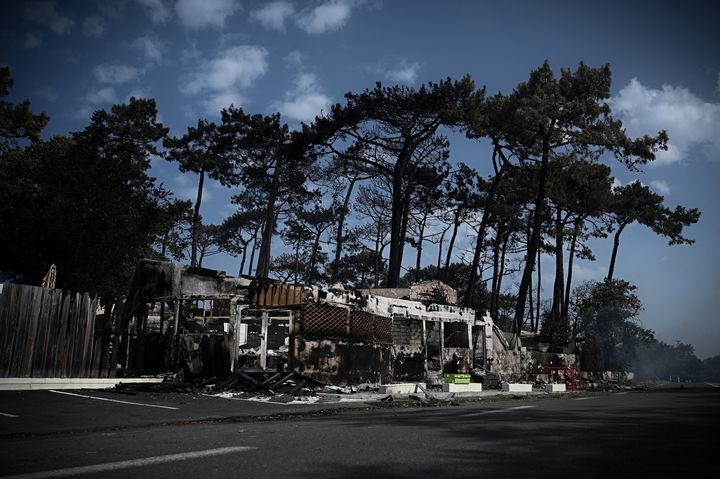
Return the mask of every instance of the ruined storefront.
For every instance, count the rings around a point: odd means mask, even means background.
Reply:
[[[144,260],[138,266],[128,297],[122,306],[122,318],[124,335],[118,357],[118,365],[127,375],[152,374],[180,369],[187,374],[208,376],[224,374],[232,368],[235,361],[234,348],[234,327],[237,305],[246,302],[251,279],[229,277],[218,271],[175,264]]]
[[[385,297],[365,292],[276,284],[260,285],[251,278],[235,278],[218,271],[144,260],[139,266],[124,312],[124,320],[130,325],[123,364],[128,372],[136,374],[182,369],[189,374],[205,376],[226,374],[234,370],[292,371],[333,383],[371,383],[430,380],[441,377],[443,372],[468,372],[475,366],[483,366],[492,346],[492,327],[489,318],[477,319],[474,310],[453,306]]]
[[[476,350],[473,328],[476,324],[475,312],[469,309],[379,296],[367,293],[337,289],[319,290],[317,305],[303,307],[300,312],[295,354],[304,371],[332,380],[335,376],[342,380],[370,382],[418,381],[442,377],[442,372],[468,372],[472,369]],[[312,337],[308,337],[307,330],[312,330]],[[331,360],[320,360],[323,355]],[[319,356],[317,348],[325,353]],[[479,340],[481,352],[484,345]],[[318,342],[317,337],[325,337]]]

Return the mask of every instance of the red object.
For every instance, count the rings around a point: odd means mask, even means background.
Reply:
[[[582,376],[580,370],[577,368],[572,368],[564,366],[543,366],[548,376],[548,383],[554,383],[552,378],[553,372],[562,372],[566,387],[569,390],[575,390],[576,388],[575,380],[578,380],[577,388],[582,388]]]

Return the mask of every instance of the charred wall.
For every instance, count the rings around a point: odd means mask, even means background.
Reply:
[[[423,334],[423,322],[417,320],[401,318],[394,318],[392,325],[392,336],[393,340],[392,355],[392,365],[393,379],[397,381],[417,381],[422,380],[426,377],[425,360],[425,348]]]
[[[389,382],[391,377],[390,368],[391,351],[389,346],[326,340],[306,340],[301,337],[295,337],[295,352],[296,370],[315,379],[325,382],[340,384]]]
[[[340,383],[387,382],[391,376],[392,319],[362,311],[319,303],[303,305],[295,319],[294,354],[296,370],[320,380]]]

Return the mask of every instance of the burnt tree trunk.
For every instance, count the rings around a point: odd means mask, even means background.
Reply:
[[[295,284],[298,284],[300,265],[300,242],[298,241],[295,246],[294,263],[294,267],[293,280]]]
[[[552,321],[557,321],[561,316],[562,306],[564,302],[563,298],[565,285],[564,276],[564,227],[562,219],[562,209],[557,207],[555,222],[555,279],[553,289],[553,299],[551,313]]]
[[[257,231],[256,230],[253,236],[252,241],[252,246],[250,258],[248,264],[248,269],[247,273],[248,275],[252,275],[253,267],[255,264],[255,258],[257,243],[257,234],[259,230],[259,226]]]
[[[542,252],[541,249],[538,249],[537,254],[537,279],[536,302],[536,319],[535,328],[534,332],[538,332],[540,327],[541,301],[541,256]]]
[[[622,223],[619,227],[614,236],[613,247],[607,278],[607,281],[612,281],[615,267],[617,254],[619,246],[620,240],[620,236],[622,232],[627,225],[627,223]]]
[[[568,271],[565,290],[565,295],[561,315],[566,318],[568,317],[571,292],[573,265],[580,225],[582,220],[577,220],[574,226],[569,253],[568,267]]]
[[[453,230],[447,252],[446,257],[442,278],[443,281],[447,282],[447,278],[450,262],[452,257],[452,253],[457,235],[460,225],[460,209],[455,211],[453,226]]]
[[[424,233],[427,219],[429,212],[425,211],[423,214],[423,217],[419,224],[419,237],[417,245],[416,263],[415,276],[415,281],[418,282],[419,280],[419,274],[421,266],[421,261],[423,249]]]
[[[528,311],[531,331],[534,332],[535,330],[535,320],[533,294],[533,287],[532,276],[531,274],[528,290]],[[528,228],[527,235],[527,242],[529,242],[531,234],[530,230]]]
[[[242,250],[241,259],[238,276],[242,276],[247,257],[247,251],[250,241],[250,239],[246,240],[248,241],[243,242],[243,246]]]
[[[505,272],[505,262],[507,247],[509,240],[510,234],[504,234],[502,238],[502,244],[500,250],[500,266],[499,273],[495,295],[496,295],[495,302],[495,314],[499,319],[499,312],[501,296],[501,291],[502,283]]]
[[[545,204],[545,194],[547,175],[549,160],[549,141],[544,137],[540,169],[539,170],[538,188],[535,203],[535,208],[533,218],[531,239],[526,256],[525,265],[519,287],[514,317],[514,321],[516,325],[516,330],[518,335],[523,322],[525,311],[525,307],[530,279],[534,268],[535,258],[539,247],[542,222],[542,214]]]
[[[478,231],[478,234],[473,259],[470,270],[470,275],[468,281],[467,291],[464,302],[464,307],[471,307],[473,294],[477,286],[478,278],[478,270],[482,253],[485,232],[490,219],[490,211],[495,197],[495,193],[501,180],[504,170],[501,168],[494,178],[491,184]]]
[[[403,213],[401,227],[401,237],[403,241],[403,246],[407,235],[407,228],[409,220],[410,204],[411,195],[409,191],[404,195],[403,208]],[[404,251],[404,245],[403,248]]]
[[[205,174],[204,170],[199,170],[199,178],[198,187],[192,222],[191,253],[191,266],[197,266],[197,252],[199,240],[200,218],[200,209],[202,200],[204,183]]]
[[[276,214],[275,210],[279,186],[279,174],[280,166],[278,163],[273,174],[271,187],[265,214],[264,226],[259,255],[258,266],[256,271],[256,275],[259,279],[264,280],[268,278],[270,266],[272,237],[275,229]]]
[[[498,230],[493,242],[493,271],[490,301],[491,318],[496,322],[497,320],[495,304],[496,300],[496,292],[498,288],[499,274],[500,269],[499,265],[500,259],[500,231]]]
[[[353,177],[348,186],[341,211],[338,219],[338,223],[336,239],[335,255],[333,263],[332,274],[330,281],[331,285],[337,282],[338,273],[342,249],[343,241],[344,226],[345,220],[349,211],[349,203],[351,199],[353,189],[357,179]]]
[[[381,260],[381,249],[380,245],[381,241],[381,226],[378,222],[378,226],[376,238],[374,251],[375,255],[374,268],[374,280],[373,287],[377,288],[379,283],[380,270]]]
[[[446,233],[449,229],[449,226],[442,231],[438,246],[438,254],[436,272],[436,279],[440,279],[441,266],[442,262],[442,246],[444,241],[444,237]]]
[[[315,266],[317,259],[317,255],[319,250],[319,246],[322,233],[320,230],[316,235],[312,246],[311,255],[309,263],[309,269],[306,275],[308,284],[312,284],[314,278]]]
[[[530,326],[530,329],[533,333],[535,330],[534,311],[533,288],[532,275],[531,277],[528,292],[528,310]]]
[[[405,146],[399,155],[393,171],[392,182],[393,187],[392,196],[391,216],[390,249],[388,271],[388,275],[386,281],[386,287],[391,288],[398,288],[401,270],[403,251],[405,239],[402,234],[402,230],[403,216],[405,212],[405,194],[403,190],[403,184],[408,162],[411,156],[411,151]]]

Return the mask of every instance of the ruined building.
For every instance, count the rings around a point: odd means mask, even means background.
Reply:
[[[456,303],[455,291],[440,282],[425,283],[407,289],[350,291],[342,288],[259,283],[252,277],[230,277],[219,271],[147,260],[140,263],[128,297],[119,313],[125,337],[120,341],[117,363],[125,369],[124,374],[144,374],[181,369],[188,374],[210,376],[241,370],[262,370],[293,371],[333,383],[384,383],[396,381],[439,381],[443,373],[494,369],[507,374],[532,374],[549,358],[535,359],[523,348],[511,349],[489,317],[477,315],[474,310],[444,303]]]

